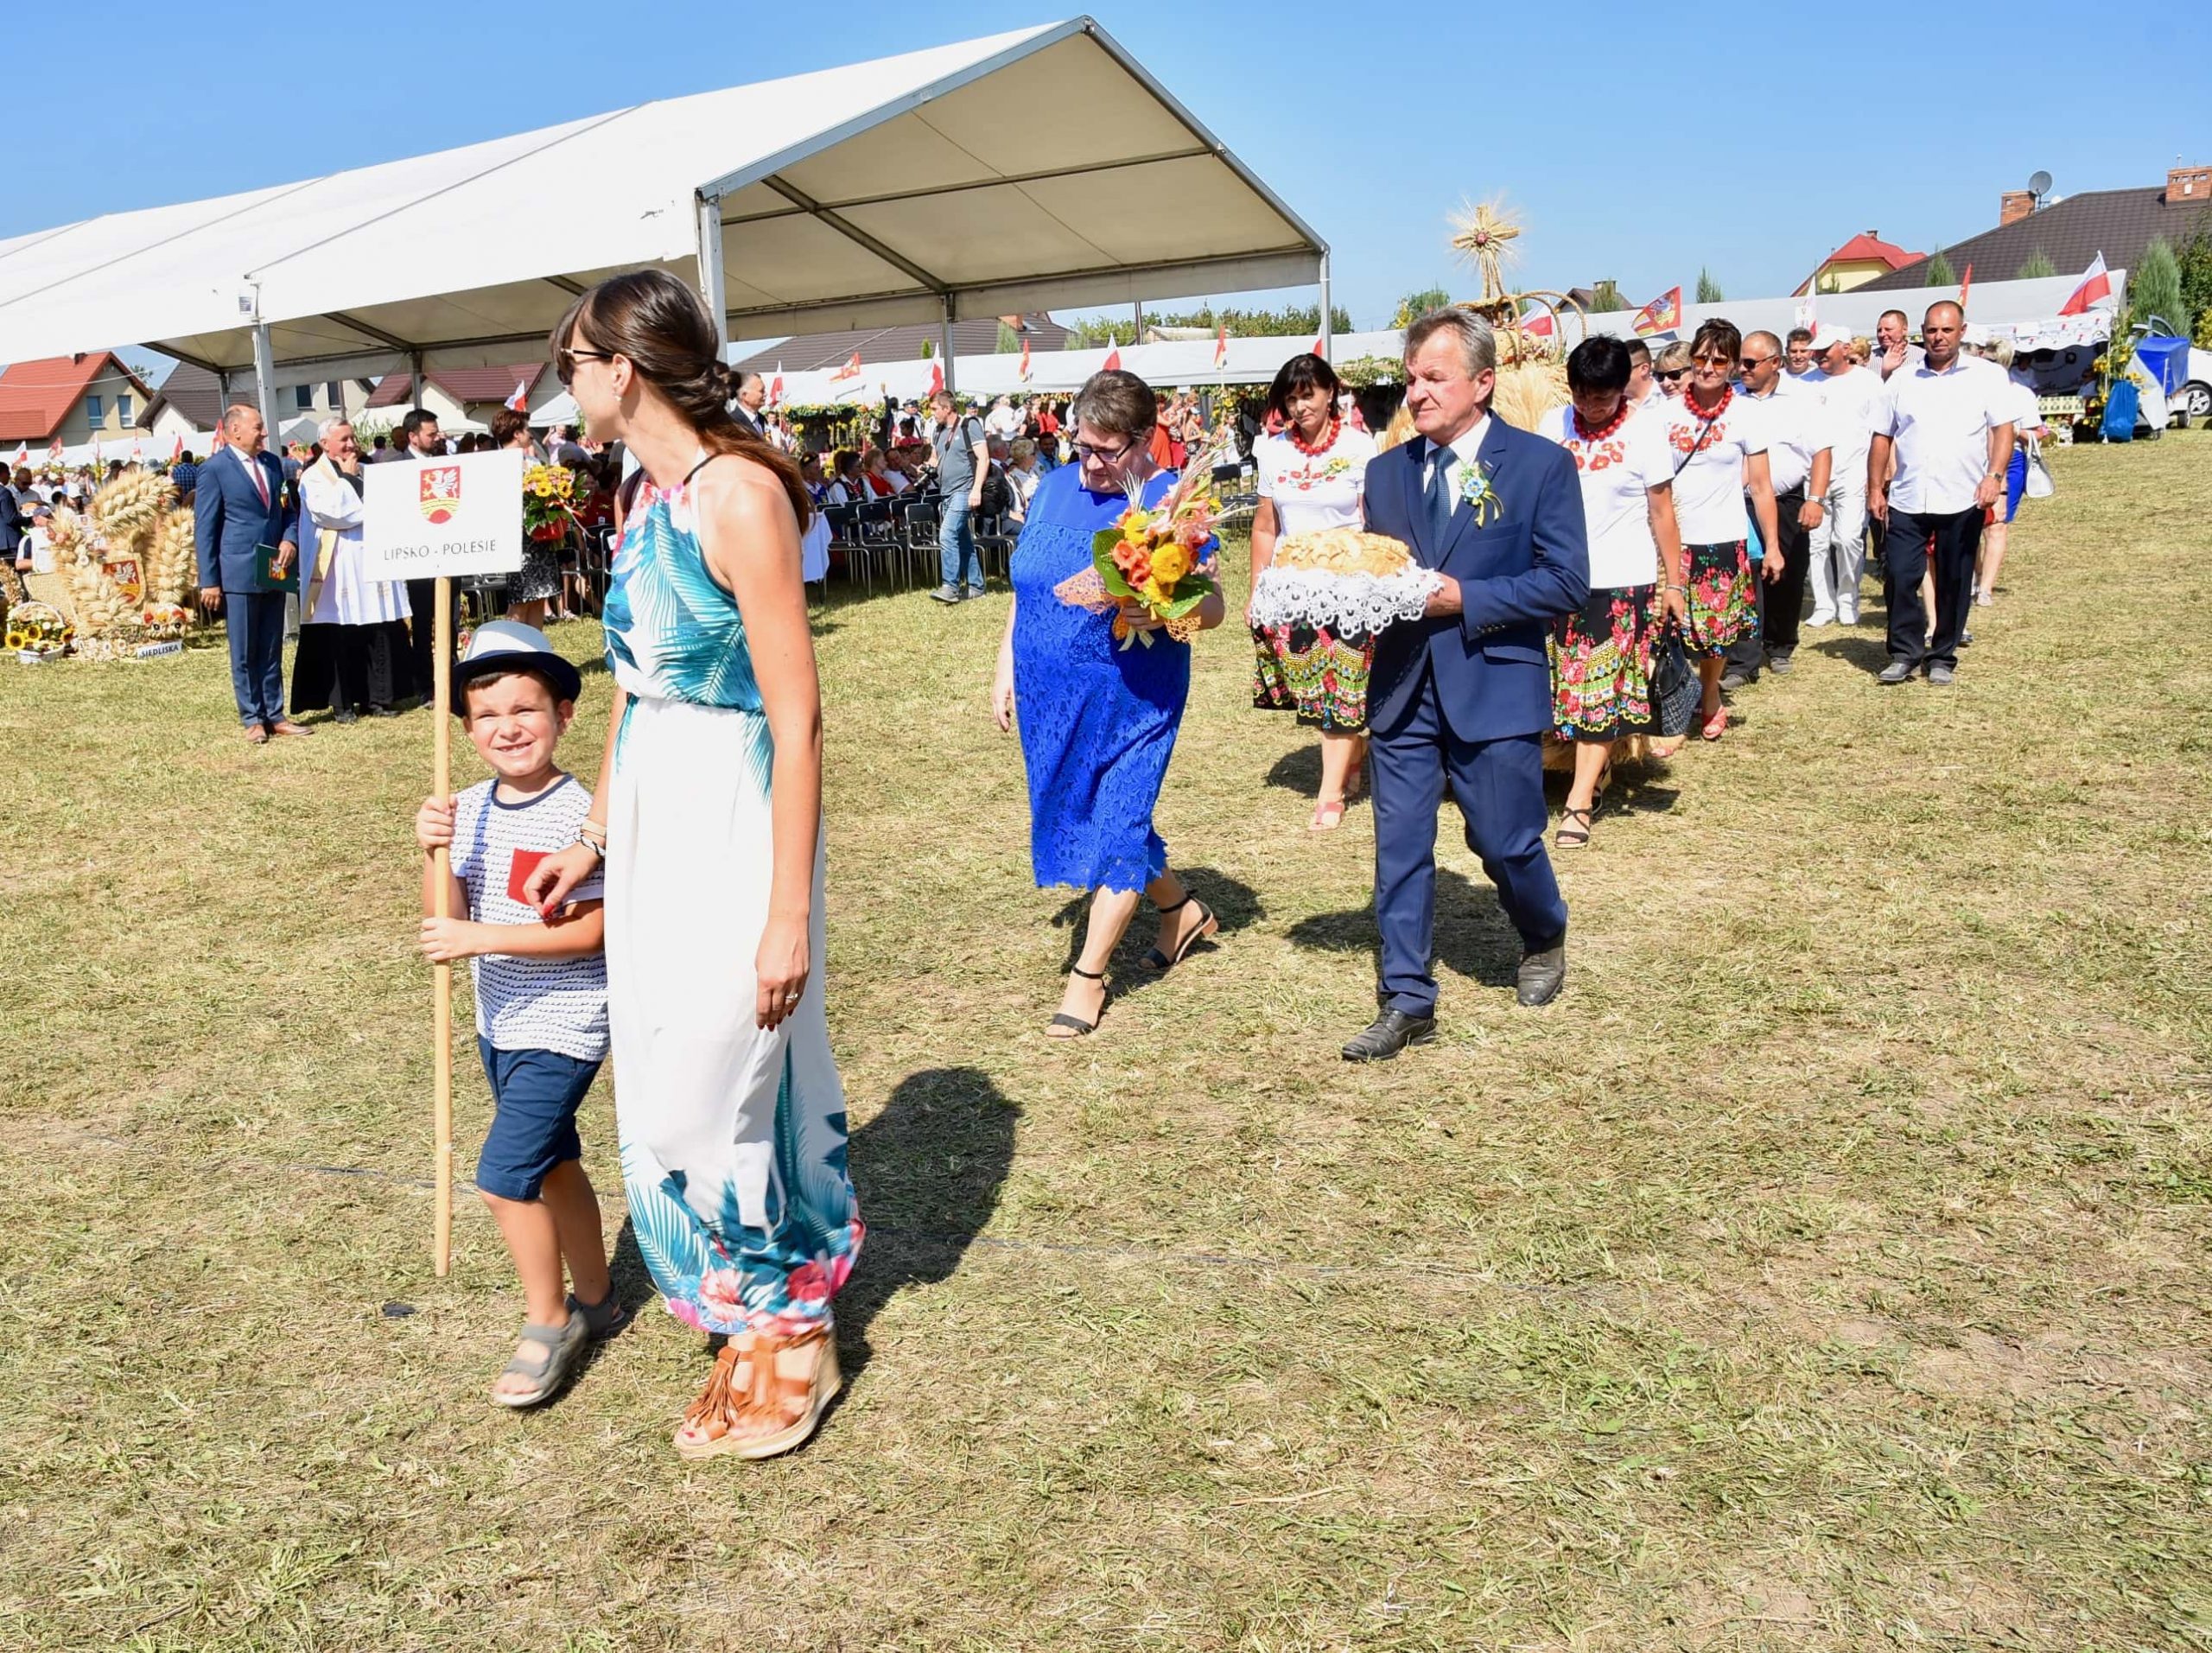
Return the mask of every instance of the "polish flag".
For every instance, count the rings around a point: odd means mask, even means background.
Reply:
[[[527,380],[518,380],[514,391],[503,405],[508,410],[519,412],[527,412]]]
[[[1324,343],[1324,336],[1318,334],[1310,348],[1310,353],[1319,357],[1325,356]]]
[[[1102,366],[1102,371],[1119,371],[1122,366],[1122,360],[1117,344],[1111,348]]]
[[[2106,263],[2100,250],[2078,285],[2056,313],[2061,316],[2083,314],[2095,303],[2112,298],[2111,285]]]
[[[837,370],[831,376],[832,382],[858,377],[861,367],[861,352],[855,350],[844,366]]]
[[[1228,361],[1228,345],[1225,324],[1220,327],[1217,334],[1212,364],[1217,372],[1225,370]]]
[[[1548,339],[1554,336],[1555,331],[1554,316],[1549,311],[1536,310],[1521,317],[1518,322],[1519,330],[1531,337]]]
[[[929,394],[933,397],[944,389],[944,378],[941,361],[933,359],[931,362]]]
[[[17,469],[28,466],[29,452],[27,443],[19,442],[19,446],[13,458],[12,466]]]
[[[1029,337],[1025,330],[1021,338],[1019,366],[1019,378],[1026,384],[1032,378],[1032,366],[1031,346]]]
[[[143,438],[134,438],[131,451],[131,457],[134,463],[143,463],[144,457]]]
[[[768,401],[772,405],[780,406],[785,395],[785,382],[780,360],[768,390]]]
[[[57,436],[49,446],[48,455],[51,461],[61,462],[64,456],[64,447],[60,439]]]

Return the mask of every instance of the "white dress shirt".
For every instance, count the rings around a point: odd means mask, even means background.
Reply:
[[[1769,437],[1769,464],[1773,493],[1778,497],[1803,490],[1816,454],[1832,447],[1821,391],[1782,374],[1766,395],[1749,397],[1765,410]]]
[[[1896,467],[1888,496],[1892,509],[1915,513],[1954,514],[1974,507],[1977,488],[1990,469],[1990,432],[2011,420],[2009,380],[1991,365],[1960,354],[1948,369],[1938,372],[1923,360],[1892,373],[1874,408],[1872,434],[1893,438]]]
[[[1877,371],[1856,365],[1845,373],[1829,376],[1820,388],[1827,404],[1832,442],[1832,486],[1853,493],[1863,493],[1866,485],[1867,459],[1874,410],[1884,394],[1884,382]]]
[[[1424,502],[1440,452],[1445,455],[1447,486],[1452,490],[1455,512],[1458,508],[1458,491],[1463,467],[1474,462],[1488,429],[1491,416],[1486,410],[1472,426],[1446,447],[1425,437],[1421,477]]]

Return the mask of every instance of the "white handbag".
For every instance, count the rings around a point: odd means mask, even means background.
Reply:
[[[2041,456],[2039,443],[2031,442],[2029,448],[2023,496],[2029,499],[2049,499],[2055,493],[2055,483]]]

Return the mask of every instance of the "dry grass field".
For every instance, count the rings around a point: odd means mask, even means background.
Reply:
[[[850,1387],[813,1446],[771,1465],[683,1465],[665,1437],[705,1370],[699,1339],[654,1309],[545,1412],[510,1416],[483,1398],[521,1315],[497,1235],[465,1189],[452,1276],[429,1271],[428,974],[412,957],[411,809],[427,785],[430,726],[422,714],[251,751],[237,738],[219,651],[165,664],[0,669],[0,956],[8,959],[0,1173],[0,1643],[17,1650],[416,1650],[2170,1649],[2212,1646],[2212,436],[2059,454],[1954,690],[1877,689],[1878,631],[1808,633],[1796,672],[1746,691],[1727,740],[1620,786],[1589,850],[1560,861],[1574,919],[1568,992],[1543,1014],[1511,1006],[1513,941],[1470,854],[1446,831],[1440,1042],[1382,1067],[1347,1068],[1335,1049],[1372,1012],[1370,814],[1309,839],[1312,745],[1246,702],[1248,653],[1234,633],[1206,638],[1160,825],[1226,933],[1166,980],[1128,986],[1090,1040],[1046,1042],[1075,908],[1030,883],[1019,753],[987,721],[983,693],[1007,598],[945,611],[914,591],[824,607],[832,1011],[870,1240],[840,1317]],[[612,1103],[604,1082],[587,1109],[588,1162],[620,1224]],[[487,1102],[462,1041],[460,1165],[472,1167]],[[607,680],[593,674],[569,760],[592,773]]]

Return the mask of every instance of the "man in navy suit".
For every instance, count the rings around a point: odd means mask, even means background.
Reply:
[[[261,451],[264,424],[258,410],[240,404],[226,410],[222,426],[226,444],[199,468],[194,499],[194,525],[200,601],[211,614],[220,603],[226,620],[234,695],[246,737],[252,744],[265,744],[271,734],[305,735],[312,733],[284,715],[282,671],[286,594],[263,588],[262,563],[264,551],[276,551],[276,568],[281,571],[290,551],[283,470],[276,459]]]
[[[1433,1037],[1437,984],[1431,972],[1436,880],[1434,846],[1439,811],[1447,782],[1465,817],[1468,837],[1522,943],[1517,998],[1526,1007],[1548,1003],[1563,986],[1567,912],[1546,851],[1541,741],[1552,717],[1547,636],[1554,618],[1580,608],[1589,591],[1586,534],[1578,473],[1567,450],[1490,416],[1497,356],[1489,323],[1457,306],[1422,317],[1406,334],[1407,407],[1421,436],[1376,458],[1367,472],[1363,505],[1369,531],[1404,541],[1421,564],[1446,576],[1421,620],[1387,627],[1377,638],[1368,697],[1376,847],[1376,908],[1381,938],[1381,1015],[1342,1050],[1347,1061],[1386,1059]]]

